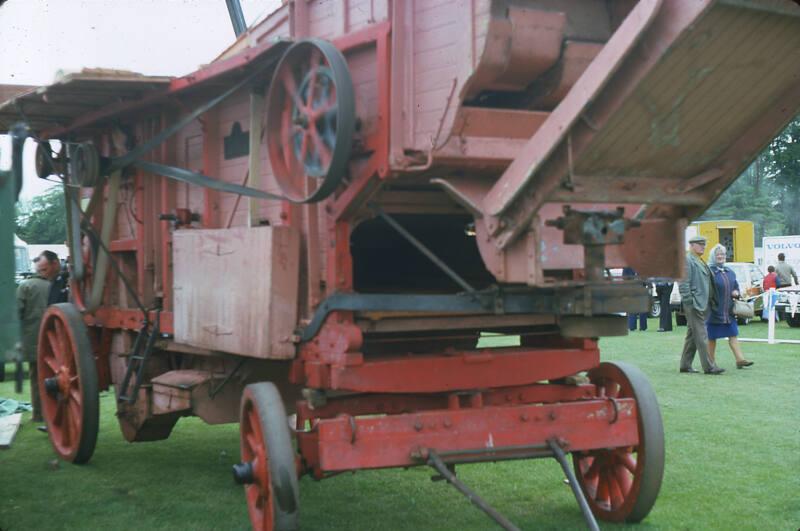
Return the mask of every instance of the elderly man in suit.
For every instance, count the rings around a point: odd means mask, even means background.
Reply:
[[[718,375],[725,371],[716,365],[709,355],[708,338],[705,320],[715,303],[715,292],[712,286],[712,278],[710,270],[706,263],[701,258],[706,246],[706,239],[701,236],[694,236],[689,241],[689,249],[686,259],[686,279],[679,283],[679,291],[681,295],[683,311],[687,322],[687,331],[680,363],[680,373],[698,373],[692,366],[695,354],[699,352],[700,361],[705,374]]]

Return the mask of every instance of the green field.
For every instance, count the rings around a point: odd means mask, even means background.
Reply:
[[[648,331],[600,341],[604,359],[630,362],[640,367],[650,378],[660,402],[666,433],[666,469],[659,500],[639,529],[735,529],[794,530],[800,526],[800,397],[800,345],[743,344],[746,356],[756,362],[751,369],[737,370],[727,344],[720,343],[717,362],[729,371],[720,377],[678,373],[678,363],[685,327],[669,333],[656,333],[657,321],[651,319]],[[101,425],[96,453],[88,466],[54,465],[48,438],[26,419],[11,450],[0,451],[0,529],[7,531],[54,529],[247,529],[249,525],[242,489],[233,483],[230,468],[238,459],[238,426],[207,426],[195,418],[180,421],[167,441],[135,444],[124,443],[115,419],[113,396],[103,393]],[[405,530],[438,529],[478,530],[495,528],[489,519],[444,482],[430,482],[431,469],[420,468],[341,475],[321,482],[301,479],[301,528],[308,530]],[[580,529],[585,528],[573,496],[555,460],[537,460],[458,467],[459,477],[522,529]],[[741,328],[741,337],[766,337],[766,324],[757,323]],[[779,323],[777,336],[786,339],[800,339],[800,331]],[[0,383],[0,396],[25,399],[13,393],[13,383]],[[600,522],[603,528],[620,527]]]

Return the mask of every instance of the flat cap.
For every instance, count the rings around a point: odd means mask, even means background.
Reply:
[[[704,243],[704,245],[707,241],[708,240],[704,237],[699,235],[696,235],[689,239],[689,243]]]

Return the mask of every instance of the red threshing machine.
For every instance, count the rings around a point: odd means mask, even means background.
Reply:
[[[453,468],[463,463],[549,456],[560,462],[587,520],[639,521],[649,513],[660,487],[664,463],[663,428],[655,395],[640,370],[621,363],[600,363],[597,337],[627,333],[622,312],[646,312],[650,297],[641,282],[608,280],[605,268],[631,266],[643,277],[681,277],[684,227],[710,204],[800,109],[800,5],[790,0],[291,0],[239,37],[216,61],[183,78],[148,77],[121,71],[85,70],[0,105],[0,127],[24,118],[38,139],[37,172],[62,176],[67,194],[72,302],[49,308],[42,323],[39,356],[40,387],[53,447],[64,460],[85,463],[93,454],[98,426],[98,391],[115,386],[121,431],[130,442],[164,439],[181,416],[196,415],[210,423],[241,422],[241,462],[233,473],[244,486],[251,519],[258,530],[298,527],[298,476],[308,474],[319,480],[342,471],[430,465],[505,528],[514,526],[462,485]],[[519,336],[519,346],[487,349],[478,344],[483,331]]]

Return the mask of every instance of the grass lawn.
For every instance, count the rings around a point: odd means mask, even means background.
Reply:
[[[600,340],[604,359],[632,362],[646,372],[659,398],[666,434],[666,470],[660,495],[652,512],[638,529],[797,529],[800,524],[800,406],[800,345],[744,344],[746,356],[756,362],[751,369],[737,370],[726,342],[718,345],[718,363],[729,371],[720,377],[678,373],[678,364],[685,328],[680,326],[670,333],[656,333],[657,320],[650,320],[650,330],[625,337]],[[242,489],[234,484],[229,470],[239,454],[238,425],[207,426],[197,419],[181,419],[168,441],[133,444],[125,443],[117,426],[112,395],[104,392],[97,450],[88,466],[48,465],[54,457],[46,435],[36,431],[27,414],[11,450],[0,451],[0,529],[7,531],[53,529],[248,529],[249,525]],[[431,469],[419,468],[345,474],[318,483],[306,477],[301,480],[301,521],[304,530],[406,530],[437,529],[479,530],[495,528],[489,519],[444,482],[430,482]],[[579,509],[554,459],[465,466],[458,469],[461,478],[522,529],[584,529]],[[766,337],[766,323],[755,323],[741,328],[741,337]],[[800,331],[779,323],[777,337],[800,340]],[[0,397],[26,399],[14,393],[12,382],[0,383]],[[603,528],[622,527],[600,522]]]

